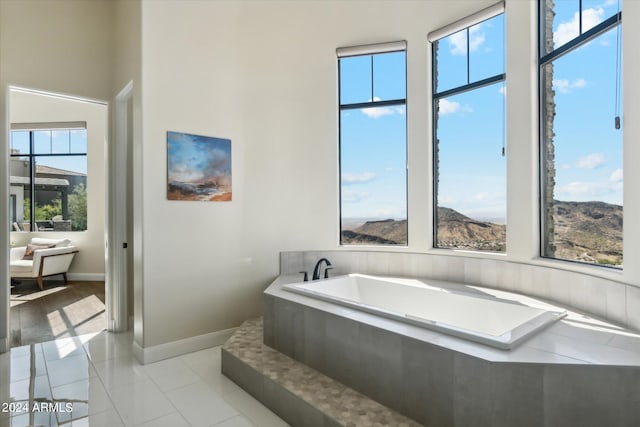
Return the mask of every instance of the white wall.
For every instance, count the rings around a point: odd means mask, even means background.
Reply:
[[[108,100],[111,94],[112,56],[113,42],[112,32],[113,26],[113,9],[108,1],[87,1],[65,0],[42,1],[30,0],[1,0],[0,5],[0,57],[2,69],[1,82],[8,84],[97,99]]]
[[[71,279],[80,280],[104,280],[105,182],[105,152],[107,133],[107,105],[60,98],[15,90],[10,92],[10,123],[65,122],[84,121],[87,125],[87,230],[82,232],[11,232],[11,241],[18,245],[26,245],[32,237],[62,237],[70,239],[80,250],[70,268]]]

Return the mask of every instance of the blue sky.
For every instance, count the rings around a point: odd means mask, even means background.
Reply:
[[[215,177],[231,175],[231,140],[175,132],[167,132],[168,154],[168,178],[170,182],[176,181],[186,183],[197,182]]]
[[[556,134],[556,199],[579,201],[598,200],[622,205],[622,130],[614,130],[616,29],[555,61],[554,88],[556,92],[557,116],[554,126]],[[506,158],[502,156],[504,129],[505,88],[503,82],[440,100],[438,131],[440,146],[439,205],[449,207],[475,218],[503,222],[506,217]],[[374,109],[342,110],[341,115],[341,148],[342,218],[406,218],[406,110],[398,105]],[[469,52],[469,81],[473,82],[504,72],[504,16],[499,16],[470,28],[468,47],[466,34],[462,32],[446,37],[439,42],[438,60],[439,70],[437,92],[467,84],[467,48]],[[405,97],[404,52],[374,56],[373,100],[387,100]],[[340,70],[341,104],[371,101],[370,56],[341,59]],[[553,32],[556,48],[577,35],[578,0],[557,0]],[[618,1],[583,0],[583,32],[612,15],[618,10]]]
[[[342,201],[341,208],[343,218],[406,218],[406,109],[403,104],[382,107],[342,110],[340,117],[341,143],[341,167]],[[342,104],[347,104],[404,99],[406,95],[405,78],[405,52],[396,52],[373,57],[373,95],[371,73],[371,56],[362,56],[342,59],[340,66],[340,98]]]
[[[34,131],[34,146],[36,154],[55,154],[78,153],[87,153],[87,134],[85,129],[78,129],[67,131]],[[65,170],[87,174],[87,160],[86,156],[82,156],[74,157],[71,156],[67,157],[38,157],[37,164],[44,165]],[[29,153],[29,131],[15,131],[11,133],[11,148],[19,150],[20,153]]]
[[[623,159],[622,130],[614,129],[617,29],[614,29],[574,51],[570,55],[559,58],[554,64],[554,87],[556,94],[557,119],[554,124],[556,135],[556,199],[581,201],[596,200],[622,205],[622,163]],[[557,2],[554,30],[554,42],[557,47],[576,35],[577,2]],[[583,0],[583,32],[616,13],[618,9],[618,1],[604,1]],[[570,117],[566,121],[561,117]]]

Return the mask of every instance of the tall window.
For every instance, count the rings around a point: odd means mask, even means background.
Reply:
[[[439,38],[430,37],[432,43],[433,73],[434,191],[434,247],[499,252],[506,251],[506,187],[505,132],[504,14],[498,12],[456,32]]]
[[[338,49],[339,79],[340,163],[340,201],[341,245],[407,245],[406,103],[406,54],[404,42],[372,46],[375,53],[365,47]]]
[[[61,128],[33,125],[12,125],[10,137],[10,174],[11,222],[10,227],[12,231],[83,231],[87,229],[87,136],[85,127]]]
[[[542,256],[551,258],[621,267],[623,258],[622,246],[623,154],[621,114],[621,13],[619,1],[598,2],[590,0],[556,1],[540,0],[540,59],[541,187],[541,240]]]

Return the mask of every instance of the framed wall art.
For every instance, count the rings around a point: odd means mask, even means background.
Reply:
[[[167,131],[167,200],[199,201],[232,201],[231,146],[231,140],[213,137],[195,135],[184,133]]]

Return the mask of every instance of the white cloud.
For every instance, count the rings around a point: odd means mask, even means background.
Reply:
[[[587,81],[582,78],[578,78],[571,81],[564,79],[553,79],[553,85],[554,89],[563,94],[568,94],[574,89],[581,89],[587,86]]]
[[[599,167],[605,163],[605,159],[603,154],[599,153],[593,153],[586,156],[579,158],[576,164],[576,168],[587,169],[593,169]]]
[[[505,192],[480,192],[475,194],[472,198],[473,200],[484,203],[493,203],[497,201],[501,201],[505,200]]]
[[[565,79],[554,79],[553,82],[553,88],[561,93],[568,93],[569,91],[568,89],[570,85],[569,81]]]
[[[553,36],[554,40],[554,45],[556,48],[563,45],[579,35],[579,12],[575,12],[573,17],[570,21],[561,23],[558,26]],[[604,10],[601,6],[597,8],[593,8],[585,9],[582,14],[582,31],[584,32],[603,21]]]
[[[481,25],[480,24],[470,28],[469,33],[470,52],[473,52],[479,49],[481,45],[485,42],[485,37],[484,33],[480,32]]]
[[[466,41],[467,43],[466,31],[463,30],[453,34],[449,38],[450,52],[454,55],[466,55]]]
[[[442,116],[459,112],[473,112],[473,109],[469,106],[466,105],[464,106],[459,103],[455,101],[450,101],[444,98],[439,100],[439,115]]]
[[[610,176],[609,181],[613,183],[623,182],[623,170],[619,168],[615,170],[614,170]]]
[[[582,29],[583,33],[594,27],[600,23],[604,20],[604,16],[605,10],[601,7],[596,8],[591,8],[583,10],[582,19]]]
[[[391,115],[393,114],[393,110],[389,108],[385,107],[376,107],[374,108],[365,108],[361,110],[363,114],[367,115],[369,117],[376,119],[387,115]]]
[[[582,78],[578,78],[573,81],[571,85],[572,88],[582,88],[586,87],[587,83],[587,81],[586,80]]]
[[[342,183],[346,185],[360,183],[358,184],[366,183],[370,182],[376,178],[376,174],[371,172],[366,172],[362,173],[342,173]]]
[[[363,114],[367,115],[367,116],[372,118],[377,119],[384,116],[396,114],[405,114],[405,106],[395,106],[393,107],[379,107],[365,108],[361,110]],[[378,97],[374,97],[373,101],[379,101],[382,100]],[[371,98],[367,101],[371,102]]]
[[[451,205],[456,203],[458,201],[453,196],[447,195],[439,195],[438,198],[438,205],[442,206],[446,206]]]
[[[465,30],[452,34],[449,38],[450,52],[454,55],[467,55],[467,35]],[[481,45],[485,42],[485,35],[481,31],[481,24],[469,28],[469,44],[470,52],[473,52],[479,49]]]
[[[446,100],[448,99],[440,99],[438,104],[439,108],[439,114],[442,115],[452,114],[459,111],[461,106],[458,102],[452,101]]]
[[[369,197],[370,193],[361,191],[343,191],[342,194],[342,201],[346,203],[355,203],[359,202],[368,197]]]
[[[556,198],[560,200],[572,200],[576,201],[599,200],[609,203],[622,204],[623,176],[623,170],[618,168],[611,173],[607,181],[586,182],[582,181],[576,181],[557,187],[557,194]]]
[[[604,193],[609,192],[609,187],[601,183],[585,182],[573,182],[559,188],[559,193],[571,196],[571,198],[588,195],[593,196],[599,196]]]
[[[501,94],[506,96],[507,92],[506,86],[501,86],[499,90],[499,91]]]
[[[604,200],[606,195],[620,193],[622,189],[622,182],[572,182],[558,188],[558,195],[560,200],[585,200],[589,199],[594,200]]]

